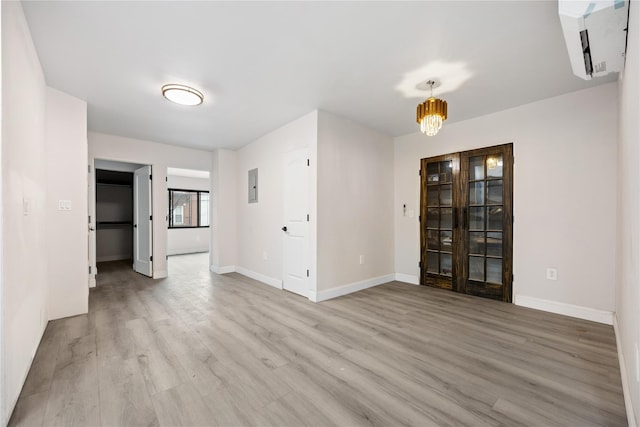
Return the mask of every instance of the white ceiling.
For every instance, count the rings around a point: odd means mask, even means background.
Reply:
[[[615,80],[616,74],[589,82],[573,77],[557,14],[557,1],[330,2],[159,2],[28,1],[22,3],[48,84],[88,102],[89,130],[205,149],[239,147],[317,108],[332,112],[394,136],[416,132],[415,107],[429,95],[415,90],[415,85],[434,76],[443,82],[434,94],[447,99],[450,108],[447,124]],[[205,93],[205,104],[195,107],[176,106],[161,97],[160,87],[168,82],[191,85]]]

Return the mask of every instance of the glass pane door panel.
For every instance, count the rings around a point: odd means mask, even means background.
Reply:
[[[428,208],[427,211],[427,225],[426,223],[427,228],[438,228],[439,224],[439,219],[438,215],[439,213],[439,209],[437,208]]]
[[[472,280],[480,281],[484,282],[485,279],[484,274],[484,257],[479,257],[469,256],[469,279]]]
[[[497,259],[487,258],[487,282],[491,283],[502,284],[502,259]]]
[[[439,250],[440,245],[439,244],[439,231],[437,230],[427,230],[428,249],[431,250]]]
[[[428,184],[433,183],[437,183],[439,180],[439,172],[438,163],[428,163],[427,166],[427,182]]]
[[[484,179],[484,156],[474,157],[470,158],[469,167],[469,180],[473,181],[480,180]]]
[[[487,208],[488,212],[488,230],[503,230],[503,208],[500,206],[493,207]]]
[[[503,175],[503,154],[497,155],[491,155],[487,156],[487,177],[492,178],[501,178]]]
[[[439,179],[440,183],[448,183],[452,182],[452,162],[450,161],[443,161],[445,162],[440,162],[440,172]]]
[[[446,184],[448,185],[441,185],[440,188],[440,204],[443,206],[451,206],[452,204],[452,188],[451,184]]]
[[[439,204],[438,199],[439,201],[438,186],[428,186],[427,195],[427,206],[438,206]]]
[[[440,211],[441,219],[440,228],[445,229],[452,229],[452,224],[453,226],[452,219],[452,209],[450,208],[441,208]]]
[[[469,232],[469,254],[484,255],[485,253],[485,243],[484,232]]]
[[[427,271],[431,273],[438,273],[439,269],[438,262],[438,253],[436,252],[429,252],[431,251],[427,252]]]
[[[448,276],[452,276],[452,258],[451,254],[447,254],[441,253],[440,255],[441,261],[441,265],[440,274]]]
[[[502,198],[503,190],[503,180],[488,180],[487,183],[487,204],[502,204],[503,196]]]
[[[441,231],[440,234],[440,239],[441,237],[440,244],[440,249],[441,251],[452,252],[452,231]]]
[[[486,240],[487,248],[487,255],[492,256],[497,256],[501,257],[503,253],[503,249],[502,234],[501,232],[488,232]]]
[[[469,230],[484,230],[485,218],[484,219],[485,207],[470,207],[468,215],[469,215]]]
[[[484,181],[474,182],[469,183],[469,205],[484,205]]]

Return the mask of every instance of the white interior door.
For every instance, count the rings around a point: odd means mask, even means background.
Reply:
[[[93,159],[88,169],[89,173],[88,178],[88,252],[89,278],[88,284],[90,288],[96,286],[96,276],[97,272],[96,261],[96,234],[95,230],[96,226],[95,211],[96,204],[95,191],[95,169],[93,165]]]
[[[133,249],[134,255],[134,271],[150,277],[152,277],[153,272],[152,267],[152,196],[151,173],[151,166],[145,166],[135,171],[133,187],[134,195],[134,245]]]
[[[284,225],[282,229],[284,237],[283,248],[283,288],[287,290],[306,297],[309,297],[308,280],[309,257],[308,186],[308,151],[305,147],[285,154],[284,163]]]

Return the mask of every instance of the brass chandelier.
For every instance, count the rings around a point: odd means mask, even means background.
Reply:
[[[436,80],[429,80],[425,83],[430,87],[431,93],[430,97],[425,101],[417,106],[417,116],[416,114],[417,123],[420,124],[421,132],[425,133],[428,136],[433,136],[437,134],[447,116],[447,101],[433,97],[433,88],[436,83]]]

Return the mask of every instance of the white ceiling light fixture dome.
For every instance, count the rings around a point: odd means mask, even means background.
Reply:
[[[199,105],[203,103],[204,97],[201,92],[189,86],[178,84],[167,84],[162,86],[161,90],[164,97],[169,100],[180,105],[193,106]]]

